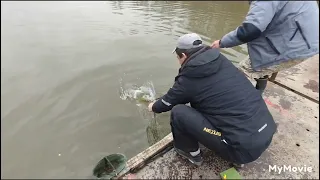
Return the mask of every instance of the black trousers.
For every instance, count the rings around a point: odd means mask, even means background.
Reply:
[[[214,127],[212,125],[203,115],[193,108],[185,105],[176,105],[171,111],[171,128],[174,140],[174,146],[179,149],[185,152],[193,152],[199,150],[199,143],[203,144],[207,148],[212,150],[218,155],[224,159],[230,162],[242,164],[250,162],[256,160],[269,145],[271,140],[266,143],[266,147],[261,149],[249,150],[245,150],[235,149],[228,145],[226,141],[222,137],[220,132]]]

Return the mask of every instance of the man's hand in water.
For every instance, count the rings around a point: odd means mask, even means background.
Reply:
[[[213,48],[220,48],[220,40],[217,40],[213,42],[211,46]]]
[[[148,109],[151,113],[153,111],[152,108],[152,107],[155,102],[151,102],[148,106]]]

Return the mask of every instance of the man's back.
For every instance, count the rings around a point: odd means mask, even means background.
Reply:
[[[210,49],[193,58],[186,64],[180,75],[180,82],[191,89],[189,92],[190,96],[189,100],[192,107],[203,114],[217,129],[221,131],[226,140],[230,142],[231,145],[237,146],[242,143],[246,144],[251,135],[257,135],[257,140],[261,140],[263,143],[263,138],[269,139],[273,134],[275,130],[275,124],[271,115],[261,95],[253,86],[243,73],[238,70],[228,59],[221,54],[215,59],[213,59],[219,51],[215,49]],[[268,124],[263,133],[261,130],[261,138],[259,137],[258,130],[264,126]]]

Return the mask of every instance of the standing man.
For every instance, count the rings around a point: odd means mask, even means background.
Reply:
[[[177,153],[187,158],[193,163],[197,165],[201,165],[202,159],[199,147],[199,142],[219,155],[223,158],[237,165],[240,165],[254,161],[267,149],[271,142],[276,129],[276,125],[266,105],[259,92],[254,88],[249,80],[224,56],[220,53],[218,49],[203,45],[200,36],[194,33],[182,35],[178,40],[177,48],[174,51],[181,66],[178,74],[175,78],[174,84],[167,93],[154,103],[149,104],[149,110],[158,113],[166,112],[171,110],[171,128],[174,140],[174,146]],[[184,105],[190,103],[191,106]]]
[[[319,53],[319,8],[316,1],[249,1],[250,5],[249,11],[243,23],[235,30],[223,36],[221,40],[217,40],[213,42],[212,47],[217,48],[228,48],[247,43],[249,57],[239,63],[239,69],[250,74],[257,81],[256,88],[263,92],[267,84],[267,80],[271,74],[276,74],[277,72],[294,66]]]

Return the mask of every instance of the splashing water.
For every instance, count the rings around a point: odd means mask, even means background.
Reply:
[[[120,98],[123,100],[128,100],[134,102],[138,107],[139,114],[141,115],[141,118],[146,119],[150,119],[150,114],[154,120],[156,114],[148,112],[147,107],[150,102],[152,102],[156,100],[156,95],[154,86],[152,82],[153,81],[149,81],[145,83],[144,83],[140,86],[136,84],[129,83],[123,84],[122,79],[120,79]]]
[[[147,127],[146,128],[146,133],[149,145],[151,146],[157,142],[166,135],[167,135],[168,132],[164,131],[162,126],[157,122],[157,119],[154,113],[148,111],[148,104],[156,100],[156,94],[154,86],[152,81],[150,81],[146,82],[141,85],[140,86],[136,84],[128,83],[123,84],[123,82],[121,78],[120,80],[120,98],[123,100],[128,100],[135,103],[137,106],[137,108],[141,118],[149,122]]]
[[[127,100],[136,101],[137,105],[141,104],[143,102],[151,102],[155,100],[156,99],[156,95],[154,87],[152,82],[150,81],[149,81],[140,86],[139,86],[135,84],[126,84],[125,86],[121,85],[120,90],[120,98],[123,100]]]

